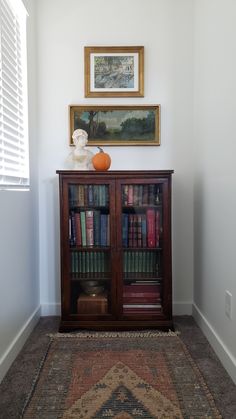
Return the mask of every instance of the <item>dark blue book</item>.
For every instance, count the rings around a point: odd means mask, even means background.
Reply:
[[[142,243],[142,247],[147,247],[147,228],[146,219],[146,215],[144,215],[142,216],[141,225],[141,229]]]
[[[107,246],[107,215],[105,214],[101,214],[100,221],[101,240],[101,246]]]
[[[93,185],[88,185],[88,206],[92,206],[94,203],[94,198],[93,189]]]
[[[100,246],[101,244],[101,216],[100,211],[94,210],[94,216],[93,220],[94,224],[94,245],[96,246]]]
[[[128,247],[128,224],[129,218],[128,214],[122,214],[122,246],[124,247]]]

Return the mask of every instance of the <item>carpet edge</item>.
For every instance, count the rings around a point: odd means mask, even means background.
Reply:
[[[36,370],[34,378],[31,385],[31,388],[27,396],[22,409],[20,418],[18,419],[23,419],[24,415],[31,400],[37,385],[40,375],[41,372],[44,366],[46,360],[49,353],[49,351],[53,341],[52,337],[49,341],[45,350],[45,352]]]

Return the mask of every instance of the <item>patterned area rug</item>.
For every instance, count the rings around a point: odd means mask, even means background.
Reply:
[[[149,333],[99,334],[89,335],[83,334],[57,335],[51,337],[50,345],[35,382],[22,416],[25,419],[100,419],[104,418],[125,419],[159,418],[164,419],[180,419],[221,418],[213,399],[198,369],[180,338],[174,333],[167,334]]]

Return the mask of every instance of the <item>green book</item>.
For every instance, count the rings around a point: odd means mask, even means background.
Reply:
[[[86,253],[84,252],[82,252],[82,273],[85,273],[86,271]]]
[[[86,272],[88,272],[89,274],[90,270],[90,259],[89,252],[86,252]]]
[[[82,242],[82,246],[86,246],[87,243],[86,238],[86,219],[85,212],[83,211],[80,212],[81,229]]]

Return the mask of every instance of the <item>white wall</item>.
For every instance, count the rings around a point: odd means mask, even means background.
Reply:
[[[146,3],[142,0],[122,0],[118,2],[114,0],[69,0],[39,0],[38,5],[38,30],[39,128],[39,159],[40,265],[41,300],[44,315],[58,312],[60,299],[58,180],[55,174],[56,169],[65,169],[65,159],[69,152],[68,139],[68,105],[85,103],[112,104],[118,103],[131,104],[161,104],[161,147],[111,147],[107,150],[112,158],[112,169],[174,169],[173,188],[173,249],[174,297],[177,311],[186,313],[191,308],[193,275],[193,215],[192,192],[192,92],[193,88],[192,71],[193,56],[192,45],[193,2],[188,0],[150,0]],[[85,45],[143,45],[145,49],[145,98],[114,98],[84,99],[84,72],[83,49]]]
[[[29,126],[31,171],[31,191],[0,191],[0,264],[0,382],[39,317],[39,286],[38,263],[38,199],[37,176],[37,151],[36,134],[37,130],[36,119],[36,78],[35,49],[34,2],[25,2],[29,15],[27,25],[27,35],[29,43],[28,53],[29,59],[29,107],[30,111]]]
[[[194,294],[195,308],[194,313],[196,318],[215,348],[232,377],[236,380],[236,265],[235,261],[236,237],[236,167],[235,163],[236,149],[235,124],[236,98],[236,47],[235,38],[236,4],[235,0],[196,0],[195,5],[195,99],[194,103],[195,149],[195,164],[196,168],[194,194],[195,258],[195,277]],[[229,290],[233,294],[232,320],[225,316],[225,290]]]

